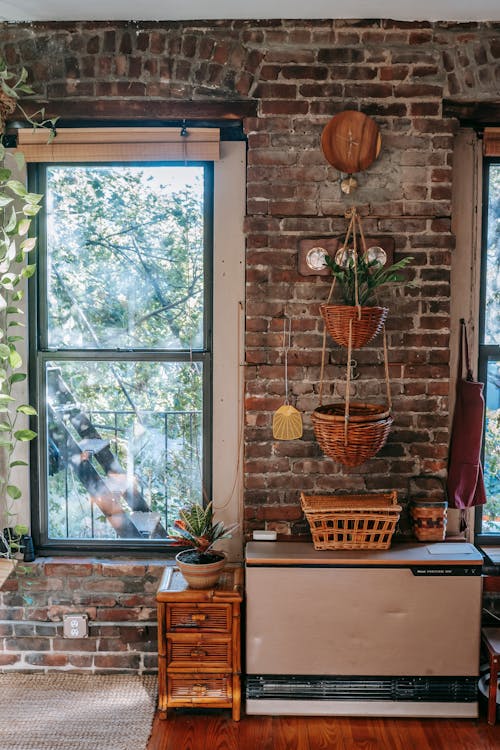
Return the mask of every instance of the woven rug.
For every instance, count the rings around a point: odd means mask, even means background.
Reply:
[[[16,673],[0,674],[0,749],[5,750],[146,750],[156,706],[156,676],[71,674],[58,672],[49,674],[30,674]]]

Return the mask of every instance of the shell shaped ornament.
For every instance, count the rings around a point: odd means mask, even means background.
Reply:
[[[383,267],[387,262],[387,255],[385,251],[382,247],[376,246],[372,246],[367,249],[366,255],[368,262],[377,261]]]
[[[300,413],[296,408],[289,404],[285,404],[276,410],[273,417],[273,438],[280,440],[292,440],[301,438],[303,433],[302,417]]]

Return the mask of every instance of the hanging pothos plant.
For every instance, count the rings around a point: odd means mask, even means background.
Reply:
[[[12,481],[12,470],[16,467],[26,467],[28,462],[15,457],[16,448],[19,443],[29,442],[37,436],[35,432],[18,423],[25,417],[35,417],[37,413],[34,407],[27,403],[18,403],[15,393],[16,385],[26,380],[27,375],[23,370],[23,359],[19,349],[25,338],[21,331],[24,326],[25,311],[20,306],[25,293],[25,281],[35,273],[35,265],[29,262],[29,253],[35,248],[36,238],[29,236],[31,222],[40,209],[42,195],[29,192],[21,181],[16,179],[14,169],[18,172],[24,168],[24,156],[20,151],[10,152],[4,146],[6,123],[9,116],[18,108],[24,119],[34,127],[48,128],[48,141],[55,135],[55,119],[45,119],[43,109],[30,116],[24,111],[19,102],[20,95],[29,95],[35,93],[27,83],[28,73],[23,67],[19,75],[13,74],[8,68],[4,61],[0,59],[0,302],[0,516],[6,525],[5,529],[0,528],[0,556],[11,558],[19,549],[19,536],[27,531],[26,527],[13,527],[16,514],[15,505],[22,495],[21,489]]]

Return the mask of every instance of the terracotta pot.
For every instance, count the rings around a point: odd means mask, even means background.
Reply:
[[[226,554],[218,551],[216,554],[221,556],[221,558],[212,563],[202,564],[195,564],[183,561],[183,556],[193,550],[183,550],[176,555],[176,562],[179,569],[191,588],[196,589],[207,589],[216,585],[221,574],[226,564]]]

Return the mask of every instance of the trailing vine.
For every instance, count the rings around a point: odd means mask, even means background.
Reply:
[[[36,238],[29,235],[32,221],[40,209],[43,196],[29,191],[21,181],[16,179],[14,169],[18,172],[24,168],[25,161],[24,156],[19,150],[11,151],[4,146],[7,119],[18,109],[26,121],[36,128],[48,128],[49,141],[55,136],[55,125],[57,118],[45,119],[45,113],[43,109],[29,116],[19,102],[20,96],[34,94],[33,89],[27,83],[28,74],[24,67],[19,75],[12,73],[4,61],[0,59],[0,316],[0,450],[2,460],[0,466],[0,507],[6,526],[5,530],[0,528],[0,556],[10,558],[19,550],[19,536],[27,531],[26,527],[11,527],[16,514],[15,505],[22,495],[20,487],[12,481],[12,471],[17,467],[27,467],[27,462],[14,456],[18,444],[31,441],[37,436],[35,431],[19,425],[20,418],[38,416],[35,408],[28,403],[19,403],[15,395],[16,386],[27,379],[22,355],[19,350],[26,337],[21,332],[24,325],[25,312],[20,306],[25,294],[25,281],[35,273],[35,264],[30,262],[30,254],[36,246]]]

